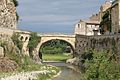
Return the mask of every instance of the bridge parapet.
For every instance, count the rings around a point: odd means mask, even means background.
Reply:
[[[71,33],[38,33],[38,35],[74,35]]]
[[[38,34],[38,36],[43,37],[75,37],[75,35],[71,35],[63,34]]]

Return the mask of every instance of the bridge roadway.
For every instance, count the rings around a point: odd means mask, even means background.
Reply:
[[[61,36],[66,37],[75,37],[75,34],[71,34],[59,33],[37,33],[38,36],[43,37],[52,37],[50,36],[59,37],[63,37]]]

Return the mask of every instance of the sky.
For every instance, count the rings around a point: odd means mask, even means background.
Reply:
[[[31,31],[35,32],[46,33],[74,33],[74,25],[81,19],[83,19],[84,20],[89,18],[92,14],[96,14],[98,12],[101,5],[102,4],[106,1],[104,0],[18,0],[19,4],[18,8],[17,6],[17,11],[20,17],[19,21],[18,26],[19,29]]]

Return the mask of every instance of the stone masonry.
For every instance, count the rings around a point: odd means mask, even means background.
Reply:
[[[106,35],[94,36],[90,36],[76,35],[76,41],[75,45],[76,57],[80,59],[81,59],[81,55],[85,53],[85,52],[90,50],[94,50],[98,52],[101,51],[105,51],[109,52],[113,54],[116,54],[118,59],[120,59],[119,56],[120,58],[120,46],[119,48],[120,42],[120,35],[119,34],[117,35]]]
[[[12,0],[0,0],[0,27],[8,28],[15,29],[16,29],[17,20],[16,15],[16,8]]]

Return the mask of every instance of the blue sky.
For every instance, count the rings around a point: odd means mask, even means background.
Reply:
[[[74,27],[75,23],[76,23],[81,19],[87,19],[93,14],[94,14],[99,11],[100,6],[106,1],[104,0],[18,0],[19,2],[19,6],[17,8],[18,13],[20,17],[19,23],[18,26],[19,29],[28,30],[36,32],[48,33],[52,33],[56,32],[61,33],[73,33],[74,31]]]

